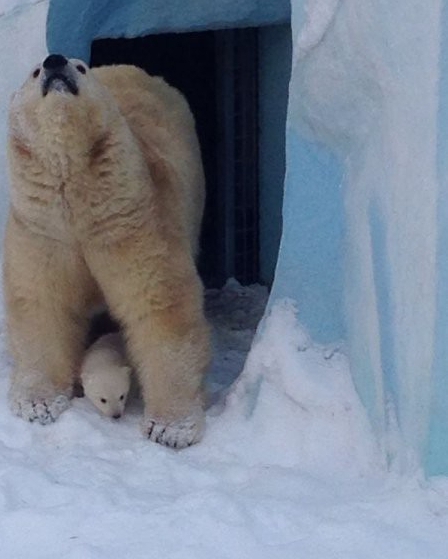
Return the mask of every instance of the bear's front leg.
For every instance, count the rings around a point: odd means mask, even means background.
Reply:
[[[143,394],[145,413],[143,421],[143,432],[150,440],[175,448],[183,448],[201,440],[204,429],[204,414],[202,392],[202,381],[210,360],[209,328],[204,316],[202,287],[187,245],[178,244],[158,243],[149,234],[148,237],[132,237],[88,257],[88,263],[104,294],[110,310],[123,326],[131,359],[137,371]]]
[[[151,440],[175,448],[183,448],[197,442],[202,438],[205,426],[205,419],[202,386],[203,377],[209,362],[209,349],[208,328],[203,319],[189,318],[190,295],[176,290],[172,294],[177,293],[177,300],[168,304],[164,309],[153,310],[147,319],[127,329],[130,352],[137,363],[137,369],[145,403],[145,413],[142,424],[143,433]]]
[[[29,232],[22,224],[11,217],[8,223],[5,240],[4,269],[4,285],[8,341],[14,364],[9,394],[10,405],[13,412],[26,420],[46,424],[52,422],[68,407],[72,393],[73,379],[82,356],[87,320],[85,307],[88,297],[82,290],[86,283],[82,276],[82,261],[72,253],[70,248],[56,241]]]

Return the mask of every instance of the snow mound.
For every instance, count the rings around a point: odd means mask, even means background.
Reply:
[[[291,302],[284,301],[274,306],[263,322],[242,374],[227,400],[227,407],[221,422],[227,423],[226,436],[232,446],[232,439],[240,439],[241,459],[250,464],[259,462],[287,467],[297,466],[322,473],[359,475],[379,467],[379,453],[363,408],[354,389],[346,357],[340,351],[313,345],[307,334],[298,322],[296,306]],[[212,429],[209,437],[217,436]]]

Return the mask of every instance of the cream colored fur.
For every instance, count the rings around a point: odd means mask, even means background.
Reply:
[[[210,358],[208,327],[203,312],[203,293],[194,262],[198,249],[198,237],[204,201],[204,181],[199,148],[192,116],[184,97],[161,79],[149,76],[132,66],[103,67],[82,73],[75,68],[82,63],[71,59],[67,68],[80,88],[77,96],[65,91],[51,91],[44,97],[41,90],[42,69],[40,65],[13,97],[10,108],[9,149],[11,204],[4,249],[4,284],[10,349],[15,361],[10,390],[11,408],[26,421],[52,422],[69,403],[74,376],[79,371],[90,311],[103,301],[124,329],[129,355],[139,377],[145,406],[143,432],[152,440],[174,447],[184,447],[201,439],[204,422],[201,383]]]
[[[131,368],[127,362],[125,347],[121,335],[117,333],[110,333],[101,337],[87,350],[82,363],[80,376],[85,395],[96,407],[101,413],[111,418],[118,419],[123,415],[131,383]]]

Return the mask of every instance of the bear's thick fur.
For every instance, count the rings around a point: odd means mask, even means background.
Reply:
[[[112,66],[89,70],[83,62],[52,54],[35,69],[11,101],[9,125],[9,151],[11,203],[4,248],[4,282],[9,346],[15,362],[9,397],[13,411],[27,420],[50,423],[68,406],[74,378],[79,372],[91,310],[104,303],[123,328],[129,355],[139,377],[145,406],[143,432],[152,440],[172,447],[184,447],[201,439],[204,421],[201,383],[210,358],[209,331],[204,315],[202,286],[194,264],[204,200],[204,177],[193,117],[183,96],[162,80],[132,66]]]

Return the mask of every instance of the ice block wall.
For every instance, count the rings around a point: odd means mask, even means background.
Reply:
[[[390,463],[404,471],[424,463],[427,473],[448,473],[448,352],[448,278],[447,131],[447,70],[446,9],[439,0],[427,4],[414,0],[363,0],[325,0],[304,2],[293,1],[294,52],[287,129],[287,175],[285,187],[284,229],[271,303],[284,296],[297,299],[301,317],[317,341],[332,342],[346,338],[356,385]]]

